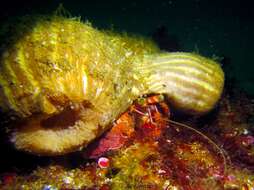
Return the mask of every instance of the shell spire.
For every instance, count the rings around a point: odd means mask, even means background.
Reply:
[[[145,56],[143,68],[139,68],[149,73],[149,77],[147,77],[146,81],[148,88],[148,93],[161,93],[166,95],[171,105],[180,110],[190,114],[205,114],[214,108],[222,93],[224,85],[224,73],[218,63],[212,60],[193,53],[179,52],[173,53],[160,53],[158,54]]]

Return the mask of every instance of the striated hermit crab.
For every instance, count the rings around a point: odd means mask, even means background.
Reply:
[[[172,53],[162,52],[151,41],[137,37],[130,37],[105,31],[98,31],[88,23],[84,23],[75,18],[67,18],[59,16],[39,16],[31,27],[31,22],[24,22],[17,28],[19,35],[7,45],[3,44],[3,49],[0,60],[0,107],[5,113],[10,113],[16,117],[15,129],[11,130],[11,140],[18,149],[41,155],[59,155],[81,149],[109,128],[113,121],[131,105],[134,100],[145,94],[163,94],[174,108],[188,113],[201,115],[213,109],[221,95],[224,83],[224,74],[219,65],[214,61],[196,54],[180,52]]]

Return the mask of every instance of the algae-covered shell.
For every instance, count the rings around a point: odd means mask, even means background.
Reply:
[[[22,28],[29,28],[25,33],[4,50],[1,56],[0,85],[0,106],[4,111],[13,113],[23,120],[12,133],[11,139],[17,148],[37,154],[58,155],[77,150],[85,146],[108,128],[115,119],[130,106],[133,100],[142,95],[152,93],[162,93],[167,95],[174,106],[179,109],[199,114],[205,113],[211,110],[219,99],[223,87],[224,79],[223,72],[217,64],[210,60],[194,54],[186,53],[160,53],[158,49],[151,41],[140,38],[132,38],[125,35],[120,35],[109,32],[102,32],[95,29],[88,23],[83,23],[76,19],[69,19],[61,17],[54,16],[39,18],[31,28],[27,26]],[[175,69],[175,65],[181,65],[182,70]]]
[[[57,112],[71,102],[81,102],[88,99],[91,103],[99,107],[102,92],[106,92],[109,98],[121,95],[122,85],[129,90],[134,86],[140,84],[134,84],[136,79],[134,79],[137,74],[132,70],[134,59],[139,56],[157,51],[157,47],[144,41],[127,37],[99,31],[93,28],[89,23],[85,24],[75,19],[67,19],[57,16],[53,17],[38,18],[37,23],[21,37],[3,52],[1,59],[1,74],[0,79],[1,87],[0,106],[6,110],[12,110],[22,117],[27,117],[36,112],[40,112],[50,114]],[[127,95],[126,99],[130,99]],[[107,103],[103,100],[103,104]]]

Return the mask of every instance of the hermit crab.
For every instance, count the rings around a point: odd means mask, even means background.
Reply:
[[[22,27],[17,27],[20,35],[3,48],[0,59],[0,106],[2,111],[14,115],[16,119],[15,128],[11,130],[11,140],[17,149],[40,155],[60,155],[78,150],[84,147],[110,127],[113,122],[139,97],[148,94],[162,94],[175,109],[192,114],[202,115],[213,109],[221,95],[224,83],[224,74],[219,64],[212,60],[193,53],[175,52],[176,53],[161,52],[153,42],[139,37],[131,37],[107,31],[100,31],[92,27],[90,23],[85,23],[75,18],[67,18],[57,15],[52,16],[40,16],[32,26],[23,21]]]

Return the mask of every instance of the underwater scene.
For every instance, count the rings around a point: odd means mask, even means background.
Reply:
[[[188,0],[126,1],[89,1],[46,0],[42,1],[20,1],[10,0],[0,7],[0,182],[0,190],[254,190],[254,69],[253,60],[254,8],[251,1]]]

